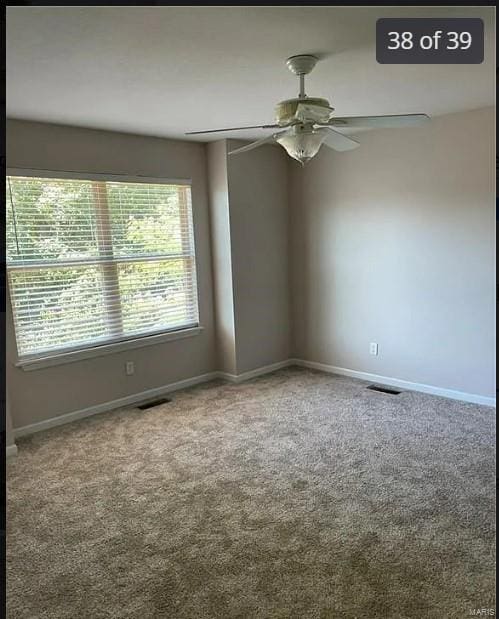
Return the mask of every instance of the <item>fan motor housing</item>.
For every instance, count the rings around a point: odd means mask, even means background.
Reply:
[[[332,109],[326,99],[307,97],[305,98],[295,98],[282,101],[277,104],[275,110],[275,118],[277,123],[281,125],[287,124],[298,118],[296,114],[299,104],[310,106],[310,110],[306,117],[310,116],[310,121],[321,122],[327,122],[331,114]]]

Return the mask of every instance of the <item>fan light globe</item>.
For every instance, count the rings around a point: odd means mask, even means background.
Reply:
[[[290,156],[298,161],[303,165],[315,156],[319,150],[326,136],[326,131],[322,129],[315,130],[311,128],[309,129],[300,129],[294,126],[293,129],[282,136],[276,137],[276,141],[285,149]]]

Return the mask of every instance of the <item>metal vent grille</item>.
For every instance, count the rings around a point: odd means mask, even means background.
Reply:
[[[150,401],[137,406],[137,408],[141,410],[145,410],[154,407],[159,406],[159,405],[171,402],[171,399],[167,398],[163,398],[151,401]]]
[[[401,392],[395,389],[388,387],[380,385],[368,385],[367,389],[387,394],[396,395],[400,394]]]

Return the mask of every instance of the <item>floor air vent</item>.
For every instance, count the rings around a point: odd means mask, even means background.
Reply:
[[[145,410],[163,404],[171,402],[171,399],[167,398],[163,398],[151,401],[150,401],[137,406],[137,408],[141,410]]]
[[[400,391],[388,387],[377,385],[371,385],[366,388],[368,389],[379,392],[393,395],[397,395],[401,393]]]

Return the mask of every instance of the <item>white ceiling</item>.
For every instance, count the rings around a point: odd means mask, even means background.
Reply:
[[[297,95],[297,78],[286,69],[285,58],[300,53],[317,53],[322,59],[307,80],[307,94],[328,98],[338,115],[389,114],[423,112],[434,115],[477,108],[495,104],[495,9],[491,7],[73,7],[9,7],[7,11],[7,117],[185,139],[184,131],[272,123],[274,103]],[[485,61],[480,65],[378,65],[375,58],[375,21],[380,17],[471,16],[485,19],[486,46]],[[251,138],[264,136],[262,130],[228,133],[225,137]],[[190,138],[207,141],[222,135]]]

